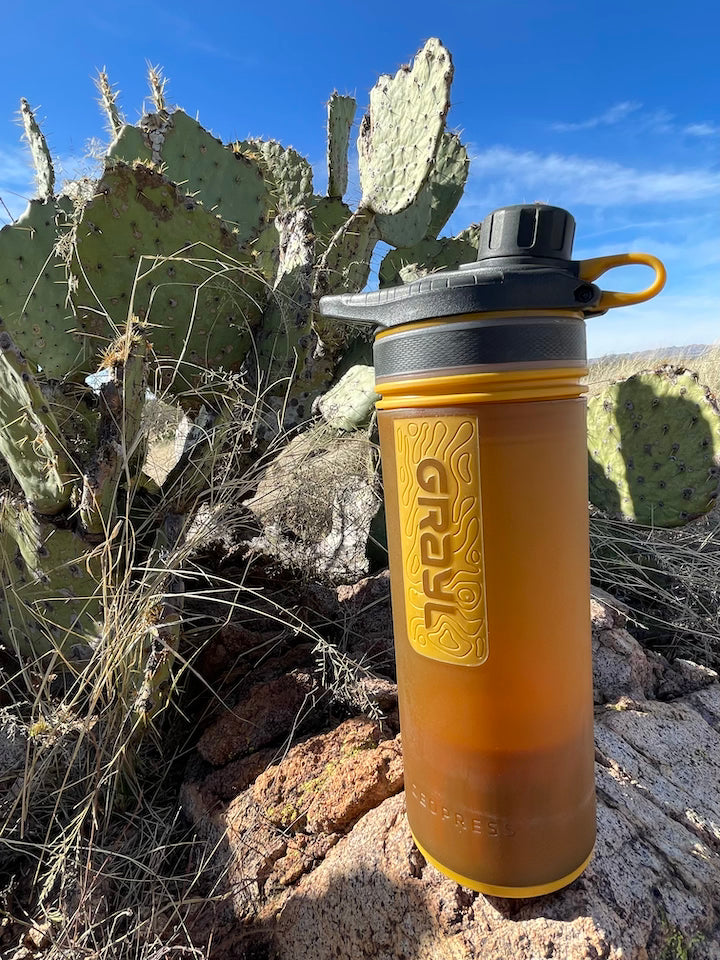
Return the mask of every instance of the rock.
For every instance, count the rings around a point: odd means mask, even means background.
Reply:
[[[305,700],[313,691],[315,684],[311,675],[301,671],[293,671],[288,674],[267,681],[256,683],[242,699],[230,710],[226,710],[202,735],[197,746],[198,752],[207,762],[217,766],[225,764],[239,756],[244,756],[270,743],[284,732],[292,729],[296,718]]]
[[[368,572],[367,548],[371,522],[380,507],[381,497],[377,472],[377,450],[365,431],[359,430],[346,434],[321,424],[294,438],[268,466],[254,496],[246,505],[263,525],[262,533],[248,544],[252,551],[275,560],[281,568],[333,582],[354,582]]]
[[[385,570],[373,576],[365,578],[355,584],[338,586],[336,592],[338,607],[337,621],[342,623],[346,640],[348,654],[357,660],[370,664],[375,671],[394,679],[394,651],[389,572]]]
[[[465,890],[426,863],[413,844],[405,816],[399,736],[387,736],[380,726],[359,716],[304,739],[270,764],[270,748],[231,763],[219,771],[200,770],[184,787],[185,810],[201,831],[211,824],[224,845],[225,885],[233,911],[211,913],[199,907],[193,928],[204,945],[212,935],[214,960],[244,956],[288,960],[355,960],[364,956],[376,960],[581,960],[665,960],[684,956],[696,960],[720,960],[720,685],[712,672],[646,652],[622,626],[624,613],[596,596],[591,611],[597,704],[595,723],[598,838],[594,858],[584,874],[570,886],[552,895],[526,900],[502,900]]]
[[[658,686],[657,694],[660,699],[673,699],[677,697],[715,684],[718,680],[718,672],[709,668],[684,659],[676,659],[665,671]]]

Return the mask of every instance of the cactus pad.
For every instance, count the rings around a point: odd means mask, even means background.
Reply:
[[[369,276],[371,255],[379,238],[374,216],[366,210],[359,210],[346,221],[333,237],[317,266],[314,293],[317,296],[340,291],[357,292],[363,289]]]
[[[122,129],[124,124],[124,120],[118,107],[117,102],[118,92],[112,89],[107,72],[103,69],[98,74],[94,81],[100,97],[99,103],[104,109],[112,136],[116,137]]]
[[[350,132],[354,119],[357,105],[355,99],[349,96],[342,96],[335,92],[331,95],[328,106],[327,144],[328,180],[328,197],[341,199],[347,189],[348,175],[348,149]]]
[[[449,106],[449,96],[453,73],[452,61],[449,53],[437,39],[431,38],[417,54],[411,67],[402,67],[394,77],[383,74],[371,91],[369,112],[362,120],[358,140],[359,168],[363,197],[360,206],[384,215],[397,214],[412,204],[429,176]]]
[[[698,382],[697,375],[681,368],[665,367],[659,370],[643,372],[613,385],[588,401],[588,442],[590,477],[590,499],[593,504],[613,515],[645,524],[664,527],[678,526],[709,511],[713,506],[720,481],[720,412],[714,396]]]
[[[379,237],[374,215],[366,210],[359,210],[347,221],[335,235],[317,264],[313,284],[313,298],[316,302],[323,295],[341,291],[358,292],[363,289],[369,277],[371,256]],[[352,339],[346,326],[331,318],[321,317],[318,313],[313,319],[314,328],[329,351],[336,353]]]
[[[72,490],[69,463],[62,446],[63,440],[58,424],[48,402],[28,368],[27,362],[5,330],[0,335],[0,450],[29,502],[38,512],[50,515],[60,512],[70,501]]]
[[[326,250],[331,240],[340,229],[352,216],[352,210],[341,200],[330,197],[314,197],[310,208],[315,236],[315,256],[317,260],[325,249]]]
[[[427,238],[436,238],[456,208],[462,196],[469,172],[469,160],[467,150],[455,133],[442,132],[434,165],[424,189],[430,193],[432,210],[430,224],[427,234]]]
[[[67,285],[64,261],[54,253],[56,241],[63,231],[73,204],[66,197],[55,201],[33,201],[17,222],[0,229],[0,314],[15,343],[34,367],[42,366],[44,374],[49,378],[60,379],[83,366],[91,349],[84,338],[69,331],[80,328],[66,303]],[[95,333],[98,326],[94,318],[87,318],[85,333]]]
[[[179,109],[170,115],[161,149],[165,175],[179,186],[181,190],[199,200],[207,210],[219,216],[227,227],[235,232],[240,244],[257,237],[263,225],[268,201],[266,186],[259,166],[253,160],[226,147],[196,121]]]
[[[461,264],[471,262],[477,258],[477,245],[468,239],[458,238],[427,239],[410,248],[392,250],[384,257],[379,270],[379,286],[384,287],[410,282],[439,270],[456,270]]]
[[[151,165],[153,161],[153,152],[143,130],[135,125],[127,124],[122,126],[108,149],[106,160],[111,161],[120,161],[131,164],[137,160],[146,165]]]
[[[41,200],[50,200],[54,196],[55,176],[52,160],[45,138],[26,99],[22,98],[21,103],[21,116],[23,124],[25,140],[29,145],[36,176],[38,195]]]
[[[179,187],[180,192],[190,195],[208,210],[221,218],[227,228],[236,233],[238,242],[242,244],[257,237],[263,226],[269,199],[262,171],[255,161],[227,147],[179,108],[170,115],[146,115],[139,127],[125,126],[109,149],[108,159],[131,163],[137,159],[147,166],[154,161],[162,163],[163,174]]]
[[[340,380],[325,394],[318,400],[318,408],[323,418],[329,426],[346,431],[350,431],[367,424],[374,409],[375,402],[379,398],[375,391],[375,375],[373,366],[357,365],[350,368]]]
[[[376,224],[382,241],[392,246],[405,248],[414,246],[426,236],[430,228],[432,212],[432,195],[426,184],[420,191],[415,201],[404,210],[396,214],[386,216],[376,215]]]
[[[2,575],[0,593],[0,631],[4,644],[24,655],[34,657],[59,649],[67,651],[75,644],[94,644],[100,633],[99,623],[101,610],[102,582],[99,559],[89,560],[88,545],[71,531],[42,520],[25,505],[6,496],[0,504],[0,568]]]
[[[277,212],[282,214],[311,204],[313,196],[313,182],[312,169],[308,161],[291,147],[283,147],[278,141],[270,140],[251,139],[235,145],[235,149],[242,155],[257,161],[264,171],[268,186],[273,195]]]
[[[76,229],[75,248],[71,269],[78,282],[73,298],[79,320],[84,323],[106,314],[106,343],[98,342],[98,348],[105,347],[132,312],[149,325],[148,335],[152,342],[156,356],[199,365],[229,367],[243,359],[250,343],[250,329],[260,318],[266,285],[255,275],[247,256],[237,253],[236,237],[224,228],[220,221],[161,175],[141,166],[118,164],[106,170],[94,200],[86,205]]]
[[[280,236],[275,222],[268,224],[257,239],[246,248],[250,253],[254,269],[272,285],[277,274],[280,251],[279,253]]]

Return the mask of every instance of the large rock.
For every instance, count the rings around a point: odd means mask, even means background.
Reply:
[[[594,859],[583,875],[568,888],[550,896],[517,901],[486,897],[460,887],[426,863],[413,844],[405,817],[399,737],[392,718],[383,726],[359,716],[303,740],[281,754],[267,746],[215,769],[201,763],[183,787],[187,814],[221,852],[216,872],[227,895],[224,907],[211,904],[197,911],[194,921],[198,942],[212,940],[211,957],[221,960],[242,956],[280,960],[358,960],[365,957],[375,960],[521,960],[599,958],[610,960],[720,960],[720,686],[713,672],[682,661],[671,665],[657,654],[647,653],[625,629],[623,610],[606,595],[595,594],[592,604],[596,710],[596,776],[598,799],[598,839]],[[254,687],[246,695],[259,705],[262,692]]]
[[[369,568],[367,552],[371,523],[381,504],[376,447],[363,430],[347,434],[321,424],[294,438],[268,466],[259,484],[255,496],[245,504],[262,524],[262,533],[248,544],[251,550],[272,559],[284,570],[336,583],[354,582],[367,573]]]

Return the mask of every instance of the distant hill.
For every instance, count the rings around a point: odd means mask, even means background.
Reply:
[[[608,354],[590,359],[588,364],[605,363],[625,360],[640,363],[644,361],[661,359],[665,357],[669,359],[680,357],[687,358],[699,357],[712,348],[709,344],[693,344],[682,346],[658,347],[650,350],[621,354]]]

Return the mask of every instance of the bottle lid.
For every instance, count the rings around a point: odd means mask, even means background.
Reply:
[[[367,293],[324,296],[320,301],[320,313],[325,316],[368,323],[385,328],[425,319],[465,314],[514,310],[571,310],[588,315],[606,312],[600,305],[602,290],[580,276],[581,261],[571,259],[575,222],[570,213],[558,207],[542,204],[510,206],[498,209],[485,218],[481,225],[477,260],[454,270],[439,271],[407,284]]]

